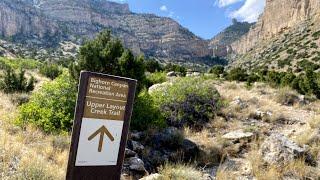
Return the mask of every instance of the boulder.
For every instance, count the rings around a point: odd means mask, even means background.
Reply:
[[[125,150],[125,157],[127,158],[134,157],[138,154],[137,153],[127,148]]]
[[[197,77],[201,75],[201,73],[199,72],[194,72],[193,71],[192,76]]]
[[[138,152],[138,153],[143,151],[144,150],[144,146],[140,143],[136,141],[131,141],[132,145],[133,152],[134,151]]]
[[[264,161],[270,164],[277,165],[283,165],[295,159],[302,157],[306,154],[306,149],[302,147],[301,147],[294,142],[288,139],[288,138],[281,134],[277,133],[273,133],[265,140],[261,146],[260,153],[261,154]]]
[[[170,82],[165,82],[163,83],[155,84],[150,87],[149,86],[148,93],[151,94],[155,91],[161,91],[166,89],[168,85],[169,86],[170,86],[174,83]]]
[[[144,166],[144,162],[140,159],[136,157],[131,157],[131,159],[130,157],[128,161],[129,165],[129,169],[132,170],[140,172],[146,172],[146,170]]]
[[[178,75],[173,71],[167,73],[167,77],[176,77]]]
[[[184,139],[182,143],[182,150],[184,154],[184,159],[187,161],[194,159],[199,153],[200,151],[197,145],[193,142],[187,139]]]
[[[152,172],[157,170],[157,166],[158,167],[164,164],[170,160],[170,156],[169,154],[165,154],[165,152],[158,150],[151,150],[144,155],[143,160],[145,163],[145,167],[147,171]]]
[[[181,146],[183,136],[181,132],[181,131],[174,127],[169,127],[163,130],[163,131],[156,134],[152,137],[151,141],[152,146],[156,148],[171,148],[175,149]]]
[[[241,129],[242,130],[238,130],[230,132],[222,136],[222,138],[230,140],[236,140],[245,139],[249,139],[254,136],[254,134],[250,132],[245,132]]]

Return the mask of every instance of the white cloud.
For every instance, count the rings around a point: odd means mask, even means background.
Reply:
[[[246,1],[243,6],[239,9],[235,11],[233,11],[230,15],[230,17],[235,18],[236,18],[242,21],[253,22],[257,21],[258,18],[263,11],[265,6],[265,0],[246,0]]]
[[[218,5],[220,7],[224,7],[234,4],[238,2],[243,1],[244,0],[216,0],[216,5]]]
[[[173,11],[169,11],[171,12],[167,15],[172,18],[173,18],[175,13]]]
[[[168,8],[164,5],[163,4],[160,8],[161,11],[168,11]]]

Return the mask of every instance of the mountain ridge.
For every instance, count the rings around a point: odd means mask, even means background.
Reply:
[[[169,61],[173,61],[179,63],[197,62],[199,60],[206,60],[210,62],[211,51],[208,47],[208,41],[198,37],[175,21],[170,18],[157,16],[150,14],[139,14],[130,12],[128,5],[107,1],[85,0],[60,0],[56,1],[50,0],[40,0],[36,1],[30,0],[17,0],[11,1],[5,0],[0,3],[0,18],[2,25],[0,28],[0,34],[4,39],[26,44],[54,47],[54,45],[59,46],[59,42],[70,41],[78,45],[82,43],[85,38],[93,38],[93,36],[104,29],[111,29],[114,35],[119,38],[122,42],[136,54],[144,54],[149,57],[154,57],[164,62]],[[10,23],[10,27],[5,25]]]

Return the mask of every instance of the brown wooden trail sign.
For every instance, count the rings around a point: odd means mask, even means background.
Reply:
[[[137,80],[108,75],[82,71],[80,77],[80,82],[73,129],[66,180],[119,180],[120,178],[129,127]]]

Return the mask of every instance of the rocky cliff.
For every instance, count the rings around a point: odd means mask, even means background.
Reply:
[[[295,27],[309,19],[319,16],[320,8],[320,0],[266,0],[266,6],[264,12],[260,17],[256,25],[251,28],[249,32],[238,41],[232,44],[232,48],[236,53],[243,54],[253,49],[256,45],[262,41],[267,40],[290,29],[290,28]]]
[[[241,66],[247,69],[261,68],[261,67],[283,71],[291,71],[298,73],[310,68],[314,71],[320,71],[320,55],[319,51],[320,43],[320,0],[267,0],[265,10],[263,14],[259,19],[255,26],[245,35],[238,41],[232,44],[233,51],[235,51],[237,55],[232,58],[230,66]]]
[[[79,45],[86,38],[92,38],[99,32],[104,29],[111,29],[114,35],[118,37],[124,42],[125,46],[131,49],[134,53],[138,54],[142,53],[147,56],[154,57],[164,61],[174,61],[178,62],[195,61],[202,59],[206,60],[210,59],[211,52],[208,47],[208,42],[198,37],[182,26],[170,18],[160,17],[150,14],[137,14],[130,12],[128,5],[106,1],[96,0],[2,0],[0,3],[0,32],[3,39],[16,41],[20,43],[37,44],[52,47],[59,46],[59,42],[70,41]]]
[[[22,38],[25,39],[37,38],[46,40],[47,42],[53,42],[47,40],[53,38],[58,35],[59,31],[59,27],[56,23],[48,21],[45,17],[43,17],[39,11],[35,10],[33,6],[27,5],[20,1],[16,0],[9,1],[5,0],[0,2],[0,35],[9,39],[18,40]]]
[[[239,22],[235,19],[233,19],[233,24],[228,27],[211,39],[209,45],[213,52],[213,55],[216,56],[221,57],[225,57],[232,52],[231,44],[238,40],[250,30],[250,28],[255,24],[253,23],[243,22]]]

